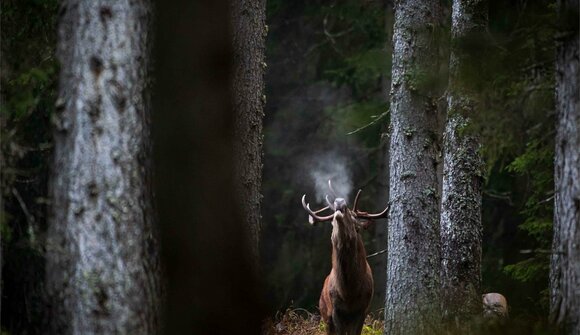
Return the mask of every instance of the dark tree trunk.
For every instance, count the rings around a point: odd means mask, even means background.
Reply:
[[[438,58],[437,35],[440,31],[442,13],[439,2],[435,0],[404,0],[395,3],[395,21],[393,41],[393,60],[391,94],[390,157],[390,205],[388,235],[387,282],[385,308],[385,326],[387,334],[428,334],[439,328],[440,321],[440,240],[437,171],[439,151],[437,142],[438,136],[437,101],[439,94],[437,86],[438,78]]]
[[[266,29],[265,18],[266,0],[248,1],[231,0],[233,28],[234,63],[233,74],[233,104],[235,113],[234,128],[234,157],[236,184],[236,192],[239,196],[243,221],[247,227],[255,260],[258,261],[258,249],[261,213],[262,149],[263,145],[262,122],[264,114],[265,94],[264,90],[265,54],[265,45]]]
[[[562,29],[559,33],[556,55],[556,110],[557,114],[555,160],[555,189],[553,251],[551,262],[550,284],[551,298],[550,312],[553,322],[567,334],[580,334],[580,104],[579,100],[580,90],[578,13],[579,7],[577,0],[565,0],[559,2],[559,21],[562,25]]]
[[[3,262],[2,241],[2,230],[0,230],[0,297],[2,297],[3,286],[2,273]],[[3,218],[4,208],[3,198],[1,192],[0,193],[0,220],[4,219]],[[0,120],[0,125],[1,129],[5,129],[3,120]],[[3,156],[1,150],[0,153],[0,162],[4,162]],[[1,310],[2,312],[2,299],[0,299],[0,316],[2,315]],[[2,97],[0,97],[0,100],[3,104],[3,100]]]
[[[229,25],[231,5],[229,0],[174,1],[171,5],[159,0],[157,16],[156,65],[157,73],[155,107],[153,117],[155,152],[155,189],[162,237],[164,266],[167,270],[167,287],[165,317],[165,334],[259,334],[264,315],[256,279],[250,243],[246,238],[246,225],[239,206],[240,200],[235,187],[234,158],[234,114],[231,95],[233,54]]]
[[[150,182],[150,154],[148,77],[150,6],[148,1],[122,2],[107,0],[69,0],[62,4],[60,25],[58,31],[58,55],[61,65],[60,84],[54,120],[54,160],[50,190],[52,205],[47,244],[47,286],[51,311],[50,330],[53,334],[155,334],[158,326],[159,289],[158,243],[156,239],[151,205]]]
[[[475,93],[470,89],[469,69],[475,66],[473,59],[469,53],[474,51],[463,47],[480,39],[487,26],[487,0],[453,0],[449,86],[447,101],[448,116],[443,138],[444,143],[441,217],[442,267],[441,277],[442,287],[442,305],[444,320],[451,322],[453,327],[460,327],[473,316],[481,313],[482,304],[480,291],[481,283],[482,234],[481,210],[482,200],[482,161],[479,153],[480,143],[478,137],[470,132],[470,119],[477,111]]]

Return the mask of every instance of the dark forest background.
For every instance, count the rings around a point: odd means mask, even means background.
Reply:
[[[267,6],[266,103],[261,247],[262,273],[272,314],[291,306],[315,311],[322,282],[330,268],[330,226],[310,227],[300,203],[301,194],[320,201],[318,182],[332,176],[348,198],[359,188],[364,188],[362,207],[371,211],[382,209],[386,202],[387,179],[384,160],[388,139],[388,90],[390,86],[392,5],[389,1],[356,0],[338,1],[294,1],[268,0]],[[483,206],[484,239],[483,292],[503,292],[510,304],[510,315],[519,320],[543,320],[548,314],[548,277],[552,222],[554,109],[554,1],[490,1],[489,29],[485,37],[472,41],[485,67],[470,74],[485,109],[473,121],[482,135],[483,155],[486,163]],[[52,144],[50,129],[56,96],[58,66],[55,55],[58,0],[6,0],[1,3],[2,37],[1,80],[1,185],[2,209],[0,227],[2,238],[2,330],[18,330],[42,323],[43,236],[46,231],[47,183]],[[385,249],[384,228],[378,225],[364,235],[368,254]],[[376,276],[384,275],[384,254],[369,260]],[[373,307],[376,311],[382,303],[379,286]],[[447,31],[441,31],[441,43],[445,43]],[[440,78],[448,78],[443,69]]]
[[[303,193],[316,195],[314,176],[337,176],[345,169],[351,178],[352,191],[364,187],[362,203],[365,209],[376,211],[384,207],[386,200],[385,150],[388,145],[388,91],[390,86],[392,5],[384,1],[268,1],[269,34],[267,41],[268,70],[266,77],[268,102],[266,106],[262,258],[272,310],[280,310],[290,305],[315,310],[322,281],[330,269],[330,226],[312,228],[298,202]],[[553,106],[553,48],[554,16],[553,3],[548,1],[490,1],[488,36],[472,42],[485,66],[485,71],[473,73],[471,78],[480,90],[480,97],[485,109],[476,118],[476,126],[483,135],[483,153],[486,163],[483,205],[484,240],[483,275],[483,292],[504,292],[511,306],[511,316],[541,318],[547,315],[549,258],[552,220],[554,111]],[[378,226],[364,235],[368,254],[385,249],[384,229]],[[385,271],[380,255],[369,260],[376,277]],[[384,302],[377,296],[373,304],[376,311]]]

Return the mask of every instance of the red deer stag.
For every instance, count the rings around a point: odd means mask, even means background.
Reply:
[[[325,280],[319,302],[319,307],[322,318],[327,325],[326,330],[328,335],[360,335],[369,307],[373,293],[373,281],[372,272],[366,258],[366,253],[362,239],[359,233],[360,229],[366,229],[373,219],[387,218],[388,205],[381,213],[371,214],[356,209],[361,191],[360,189],[356,196],[352,210],[348,208],[345,199],[336,197],[332,204],[326,196],[328,206],[316,211],[311,210],[305,200],[306,194],[302,198],[302,205],[309,215],[309,223],[332,221],[333,228],[331,237],[332,247],[332,270]],[[325,216],[318,215],[326,210],[331,210],[335,213]],[[329,180],[329,187],[335,195]]]

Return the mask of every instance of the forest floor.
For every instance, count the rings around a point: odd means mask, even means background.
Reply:
[[[264,325],[264,335],[326,335],[325,327],[326,326],[318,314],[314,314],[304,309],[298,308],[286,310],[284,313],[279,313],[272,319],[267,320]],[[382,320],[376,318],[371,314],[366,318],[361,335],[382,335],[384,328],[384,324]]]
[[[326,326],[321,319],[319,314],[312,313],[307,310],[300,308],[289,308],[284,313],[280,312],[273,318],[265,321],[262,335],[326,335],[325,328]],[[559,333],[554,329],[544,320],[539,320],[523,318],[513,318],[513,319],[502,321],[489,321],[485,322],[481,319],[473,323],[471,331],[473,334],[484,335],[490,334],[495,335],[554,335]],[[362,333],[361,335],[382,335],[384,328],[384,321],[376,315],[370,314],[366,318]]]

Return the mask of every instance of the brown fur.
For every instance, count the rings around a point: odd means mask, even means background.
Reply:
[[[366,260],[366,253],[362,239],[357,230],[356,219],[350,210],[346,209],[345,215],[337,211],[333,220],[332,245],[332,270],[325,280],[319,302],[320,315],[327,325],[327,335],[359,335],[368,311],[373,291],[373,280],[371,268]]]

